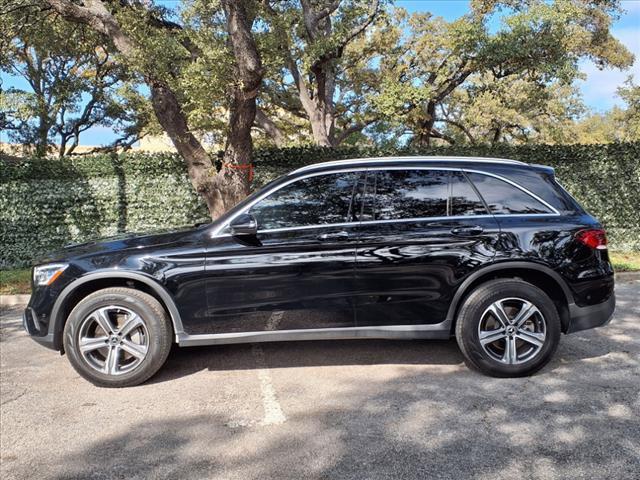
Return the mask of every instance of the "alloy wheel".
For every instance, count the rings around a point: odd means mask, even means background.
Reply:
[[[510,365],[517,365],[531,360],[541,352],[545,343],[547,331],[545,318],[537,307],[529,301],[519,298],[512,297],[498,300],[491,304],[482,315],[478,328],[479,341],[485,353],[495,360]]]
[[[139,366],[146,357],[149,349],[149,336],[147,327],[143,319],[135,312],[125,307],[113,305],[99,308],[87,315],[80,325],[78,337],[78,348],[85,362],[92,368],[104,374],[113,375],[120,375],[130,372]]]

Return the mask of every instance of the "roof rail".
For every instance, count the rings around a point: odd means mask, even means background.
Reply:
[[[482,163],[510,164],[517,165],[528,165],[527,163],[515,160],[495,158],[473,157],[439,156],[406,156],[402,157],[377,157],[353,159],[331,161],[312,164],[297,169],[289,173],[289,175],[320,168],[336,166],[346,166],[354,164],[368,163],[373,164],[384,161],[419,162],[462,162],[471,163],[475,162]]]

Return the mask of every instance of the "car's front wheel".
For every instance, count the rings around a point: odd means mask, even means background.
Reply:
[[[64,333],[64,348],[72,365],[81,376],[98,386],[107,387],[124,387],[140,384],[155,374],[164,363],[170,351],[172,340],[172,330],[168,315],[158,300],[143,292],[129,288],[114,287],[96,291],[80,301],[72,311],[65,326]]]
[[[516,377],[529,375],[546,365],[553,355],[559,342],[560,332],[560,319],[555,305],[545,292],[533,285],[518,279],[498,279],[481,285],[466,298],[460,310],[456,325],[456,338],[468,364],[486,374],[498,377]]]

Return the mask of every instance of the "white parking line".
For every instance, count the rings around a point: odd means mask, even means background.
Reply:
[[[281,424],[285,422],[286,418],[279,403],[265,359],[264,351],[260,345],[254,344],[252,347],[252,353],[258,368],[257,372],[260,384],[264,413],[263,419],[259,425],[268,425]],[[279,323],[283,316],[284,312],[278,311],[272,313],[267,321],[266,330],[276,330]]]
[[[277,312],[273,312],[267,321],[266,326],[266,330],[268,331],[272,331],[277,329],[278,325],[284,314],[284,312],[282,311],[275,311]]]
[[[281,424],[285,422],[286,418],[279,403],[272,381],[271,376],[266,364],[265,359],[264,352],[261,346],[257,345],[252,345],[252,352],[259,370],[257,371],[260,384],[264,413],[263,419],[259,425],[268,425]]]

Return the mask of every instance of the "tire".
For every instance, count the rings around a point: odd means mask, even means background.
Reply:
[[[480,285],[465,299],[458,315],[455,331],[457,341],[468,366],[490,376],[497,377],[520,377],[530,375],[544,367],[552,357],[559,343],[561,328],[558,312],[552,300],[539,288],[522,280],[512,279],[498,279]],[[515,323],[528,316],[526,322],[518,328]],[[520,320],[517,313],[522,313]]]
[[[167,313],[158,300],[143,292],[131,288],[115,287],[97,291],[82,299],[71,312],[65,325],[63,338],[64,348],[73,367],[84,378],[99,387],[126,387],[141,384],[155,374],[165,362],[172,346],[172,327]]]

